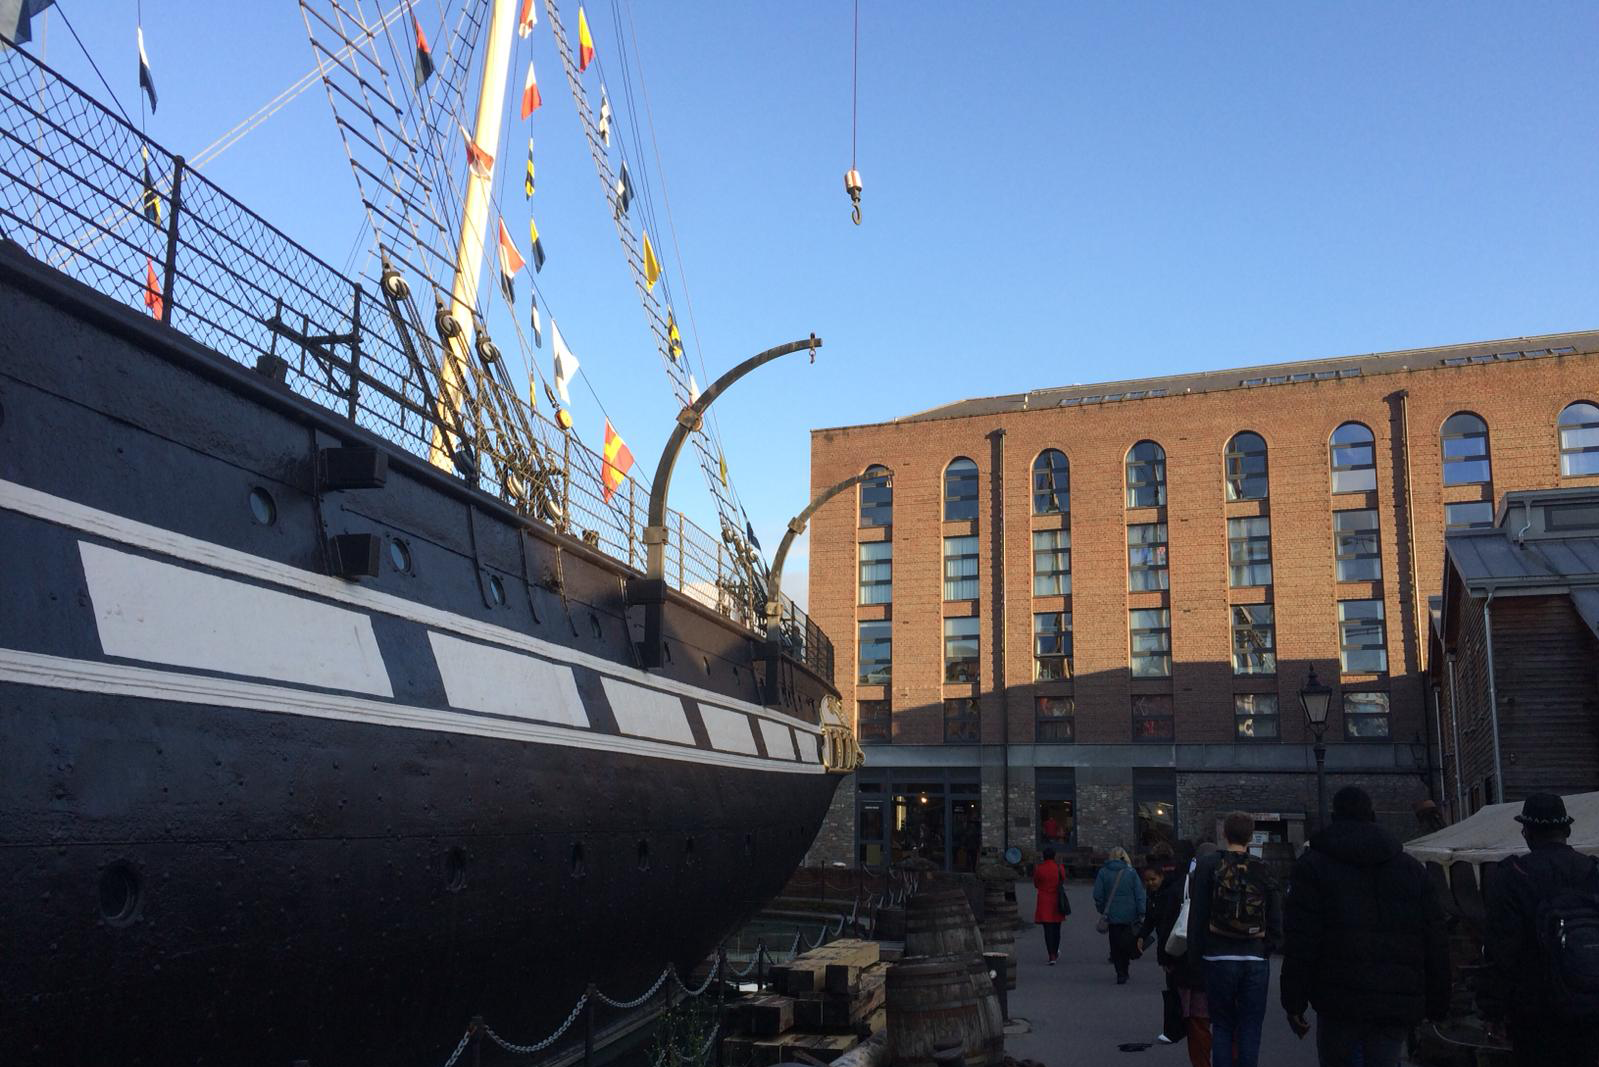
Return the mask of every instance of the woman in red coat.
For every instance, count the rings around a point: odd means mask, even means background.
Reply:
[[[1061,888],[1065,885],[1066,873],[1064,865],[1057,860],[1054,848],[1047,846],[1043,849],[1043,860],[1035,866],[1033,879],[1037,894],[1035,909],[1035,921],[1043,927],[1049,965],[1054,965],[1058,959],[1061,925],[1068,914],[1061,909]]]

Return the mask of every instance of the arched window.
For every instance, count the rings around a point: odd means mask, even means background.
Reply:
[[[1342,493],[1372,491],[1376,490],[1375,440],[1372,431],[1364,425],[1356,422],[1348,422],[1338,427],[1330,437],[1331,489],[1333,493]]]
[[[863,527],[892,526],[893,494],[891,480],[887,468],[880,465],[867,467],[866,474],[875,475],[862,482],[859,489],[860,503],[859,525]]]
[[[1251,431],[1244,431],[1234,435],[1228,444],[1225,460],[1226,500],[1233,501],[1266,499],[1268,495],[1268,464],[1266,443],[1260,435]]]
[[[1126,465],[1126,502],[1128,507],[1151,507],[1164,506],[1166,502],[1165,452],[1158,444],[1146,440],[1136,444],[1127,452]]]
[[[1560,468],[1562,476],[1579,476],[1599,474],[1599,406],[1589,402],[1576,402],[1566,407],[1559,416]]]
[[[1445,420],[1441,433],[1444,486],[1484,484],[1491,482],[1491,464],[1489,451],[1487,426],[1483,419],[1471,412],[1458,412]]]
[[[945,472],[944,505],[944,520],[949,521],[974,520],[978,518],[978,469],[976,463],[969,458],[959,457],[948,465]]]
[[[1069,465],[1066,456],[1058,450],[1048,448],[1036,458],[1033,465],[1033,515],[1069,514]]]

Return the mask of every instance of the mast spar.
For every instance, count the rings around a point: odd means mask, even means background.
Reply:
[[[482,174],[468,167],[451,293],[451,314],[459,325],[472,323],[489,226],[493,173]],[[472,137],[475,145],[498,148],[515,31],[515,0],[492,0]],[[469,375],[466,365],[468,339],[463,332],[447,343],[448,358],[443,360],[439,394],[441,420],[434,429],[430,459],[434,465],[448,470],[454,466],[442,425],[450,425],[461,405],[462,383]]]

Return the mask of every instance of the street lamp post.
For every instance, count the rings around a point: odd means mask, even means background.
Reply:
[[[1315,756],[1317,779],[1318,829],[1325,827],[1327,820],[1327,806],[1325,788],[1325,759],[1326,751],[1324,739],[1332,692],[1330,688],[1320,683],[1312,665],[1306,684],[1299,690],[1299,697],[1314,739],[1313,751]]]

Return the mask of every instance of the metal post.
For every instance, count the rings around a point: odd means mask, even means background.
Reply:
[[[181,191],[182,177],[186,164],[183,156],[174,156],[173,176],[169,199],[169,213],[163,281],[161,323],[170,324],[173,305],[173,297],[175,278],[175,262],[178,233],[178,220],[181,209]]]
[[[587,995],[584,1006],[584,1044],[583,1061],[584,1067],[592,1067],[594,1047],[594,1017],[595,1003],[597,999],[597,986],[591,981],[587,987]]]
[[[358,409],[361,348],[361,311],[363,296],[363,288],[359,283],[354,286],[350,351],[348,399],[348,418],[353,425],[357,422]]]
[[[1317,769],[1318,823],[1318,830],[1325,828],[1328,820],[1327,805],[1325,787],[1325,765],[1326,747],[1320,734],[1318,734],[1313,748]]]
[[[679,574],[678,587],[680,591],[686,589],[686,553],[684,533],[685,529],[685,522],[683,514],[679,512],[677,518],[677,541],[679,549]]]
[[[630,568],[635,565],[634,544],[634,531],[636,523],[636,480],[628,478],[628,507],[627,534],[628,564]]]
[[[561,516],[562,520],[569,528],[571,524],[570,497],[571,473],[571,432],[563,431],[562,439],[563,443],[563,461],[562,470],[566,473],[562,480]]]
[[[758,941],[756,949],[756,979],[757,993],[765,987],[765,971],[766,947],[764,939]]]

